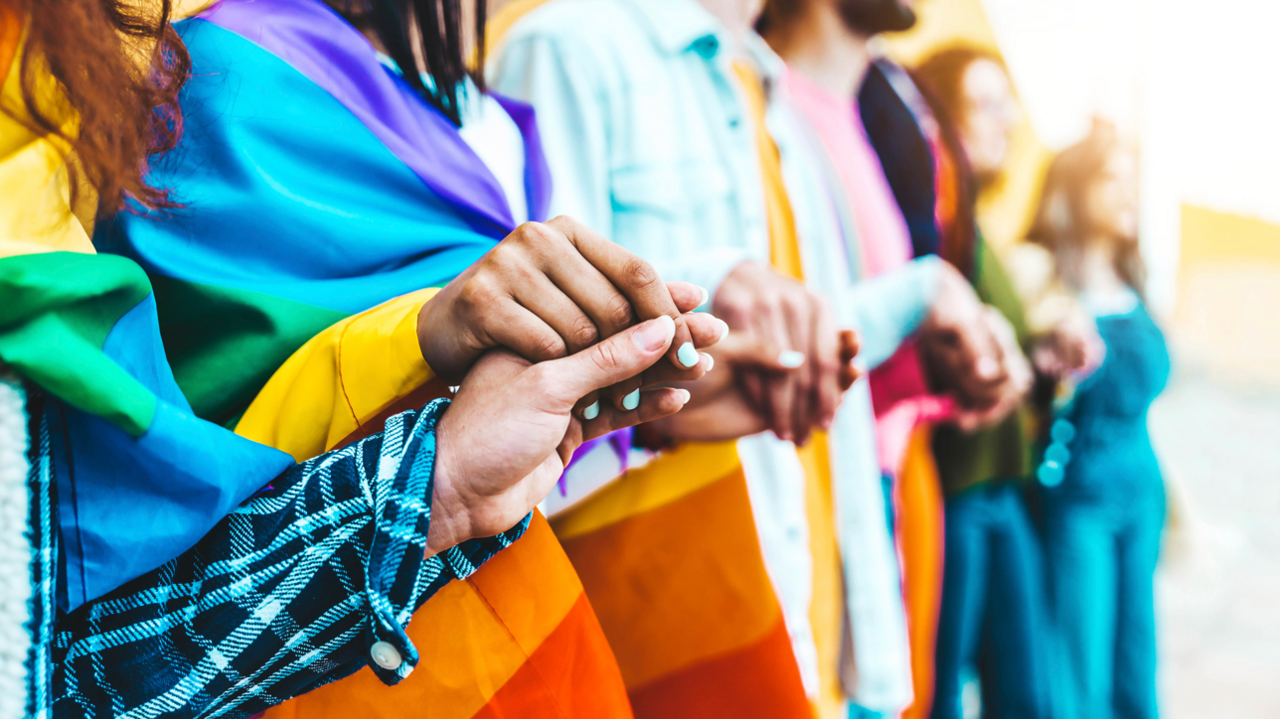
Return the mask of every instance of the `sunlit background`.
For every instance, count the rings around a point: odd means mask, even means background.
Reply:
[[[920,0],[918,28],[884,42],[884,52],[907,64],[958,38],[998,49],[1008,65],[1023,107],[1012,166],[1001,184],[981,199],[979,219],[989,239],[1004,246],[1019,240],[1028,225],[1043,168],[1053,153],[1082,138],[1095,114],[1116,122],[1140,146],[1142,167],[1142,243],[1151,274],[1149,297],[1164,321],[1176,354],[1174,383],[1153,409],[1152,427],[1175,501],[1159,578],[1163,711],[1171,719],[1261,719],[1280,716],[1280,462],[1280,88],[1272,79],[1280,69],[1280,3],[1269,0]]]

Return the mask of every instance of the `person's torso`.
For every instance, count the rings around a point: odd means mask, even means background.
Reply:
[[[1066,492],[1110,495],[1146,487],[1160,479],[1159,466],[1148,434],[1148,409],[1167,383],[1170,372],[1170,359],[1163,335],[1143,305],[1138,304],[1131,311],[1097,317],[1097,327],[1106,347],[1106,356],[1100,368],[1078,388],[1070,408],[1063,418],[1074,426],[1075,436],[1070,445],[1071,457],[1066,467],[1062,488]]]
[[[537,36],[577,46],[577,61],[589,63],[597,95],[590,98],[606,136],[601,182],[608,187],[609,221],[594,229],[652,262],[662,272],[666,261],[694,250],[720,246],[753,248],[767,261],[768,237],[752,123],[735,80],[728,37],[699,5],[685,0],[657,0],[647,7],[631,0],[559,0],[532,11],[512,28],[510,42]],[[552,199],[552,213],[591,217],[572,197],[557,193]],[[573,127],[545,127],[544,135],[578,131]],[[667,25],[656,27],[665,17],[682,26],[678,32]],[[553,172],[561,172],[552,156]]]

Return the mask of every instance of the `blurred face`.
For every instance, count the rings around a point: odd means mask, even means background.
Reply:
[[[1137,164],[1135,157],[1127,151],[1117,150],[1109,159],[1091,188],[1087,199],[1090,225],[1107,237],[1125,240],[1131,240],[1137,237],[1138,221]]]
[[[988,182],[998,175],[1007,159],[1012,133],[1018,118],[1018,111],[1008,79],[1000,66],[991,60],[979,59],[971,63],[964,73],[962,81],[962,91],[966,112],[961,129],[961,142],[974,172],[980,183]]]
[[[914,0],[836,0],[839,14],[848,28],[859,34],[869,36],[884,32],[900,31],[910,29],[916,22],[916,16],[913,8]]]

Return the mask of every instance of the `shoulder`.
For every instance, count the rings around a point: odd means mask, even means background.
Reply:
[[[519,18],[509,22],[509,27],[497,41],[495,56],[534,46],[547,46],[567,61],[592,63],[622,63],[655,51],[648,37],[638,24],[635,10],[619,0],[551,0],[523,13]]]

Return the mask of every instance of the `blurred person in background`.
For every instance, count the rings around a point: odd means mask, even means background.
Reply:
[[[1041,546],[1026,503],[1022,481],[1031,477],[1037,421],[1029,406],[993,427],[972,431],[942,424],[934,432],[934,451],[946,495],[946,556],[942,605],[938,628],[935,694],[931,716],[940,719],[962,717],[961,694],[968,671],[976,668],[981,681],[983,712],[991,716],[1056,717],[1052,648]],[[935,163],[938,225],[940,234],[938,252],[966,273],[983,299],[998,308],[1016,330],[1019,341],[1049,383],[1096,361],[1098,341],[1090,323],[1069,299],[1038,303],[1028,314],[998,256],[984,240],[975,220],[975,202],[982,189],[998,178],[1007,159],[1018,110],[1004,65],[995,53],[964,44],[936,51],[911,70],[911,76],[927,103],[929,114],[918,125]],[[909,192],[911,183],[901,183],[900,192]]]
[[[771,0],[761,25],[766,38],[788,63],[787,83],[797,106],[831,162],[856,220],[861,260],[869,276],[892,271],[919,256],[936,253],[933,153],[922,139],[917,119],[927,108],[912,109],[897,93],[895,85],[911,83],[898,67],[874,62],[866,43],[877,33],[908,28],[916,21],[910,5],[893,0]],[[893,359],[870,374],[876,412],[880,467],[889,481],[896,482],[898,543],[902,549],[905,592],[910,618],[914,700],[909,712],[927,714],[931,690],[935,622],[937,617],[943,559],[942,502],[927,441],[908,442],[918,424],[932,420],[953,422],[969,430],[1001,420],[1021,402],[1032,375],[1006,319],[997,311],[987,307],[984,316],[1009,345],[1009,356],[1017,359],[1019,381],[1007,386],[1008,393],[994,398],[947,395],[945,379],[929,373],[929,357],[939,349],[930,336],[902,348]],[[863,707],[854,711],[886,713],[886,706]],[[872,144],[887,136],[891,142]],[[907,179],[895,186],[890,179]]]
[[[937,344],[928,366],[946,378],[944,390],[995,405],[1016,388],[998,335],[964,278],[938,259],[904,260],[873,278],[863,262],[858,208],[824,185],[828,171],[789,104],[785,67],[752,30],[761,3],[682,0],[552,1],[517,19],[497,45],[488,76],[493,88],[530,101],[538,110],[556,189],[552,206],[587,219],[673,276],[709,278],[710,307],[758,345],[792,349],[831,347],[831,325],[862,331],[861,360],[871,369],[887,361],[910,337]],[[798,383],[753,357],[753,362],[719,361],[713,373],[725,373],[738,407],[729,414],[701,413],[698,396],[681,422],[656,423],[652,430],[672,444],[688,439],[733,441],[679,443],[665,460],[674,480],[678,459],[717,467],[724,479],[688,474],[682,486],[663,490],[679,500],[646,512],[643,497],[663,485],[650,473],[662,458],[558,520],[566,535],[577,526],[594,527],[565,541],[623,666],[638,716],[811,716],[810,701],[821,716],[845,716],[847,695],[895,712],[910,701],[911,691],[900,583],[887,523],[877,433],[866,383],[854,387],[829,424],[828,401],[804,386],[825,377],[829,348],[808,354]],[[633,564],[631,556],[676,553],[701,573],[695,578]],[[678,519],[663,543],[638,544],[629,525]],[[773,589],[737,579],[764,561]],[[800,412],[789,422],[782,408],[821,408],[818,423]],[[727,533],[706,530],[732,526],[735,552],[725,551]],[[772,626],[787,632],[791,643],[776,643]],[[751,504],[738,503],[745,478]],[[728,499],[709,505],[712,489]],[[757,418],[744,431],[740,418]]]
[[[1097,120],[1089,137],[1059,154],[1049,167],[1025,253],[1041,256],[1045,290],[1073,293],[1095,322],[1106,349],[1100,368],[1077,384],[1074,393],[1059,399],[1039,476],[1044,489],[1045,536],[1053,618],[1065,643],[1071,719],[1153,719],[1158,716],[1156,681],[1157,656],[1153,582],[1165,516],[1165,493],[1160,466],[1148,435],[1148,408],[1167,384],[1171,362],[1163,335],[1144,303],[1145,268],[1138,244],[1137,165],[1135,154],[1118,137],[1113,127]]]

